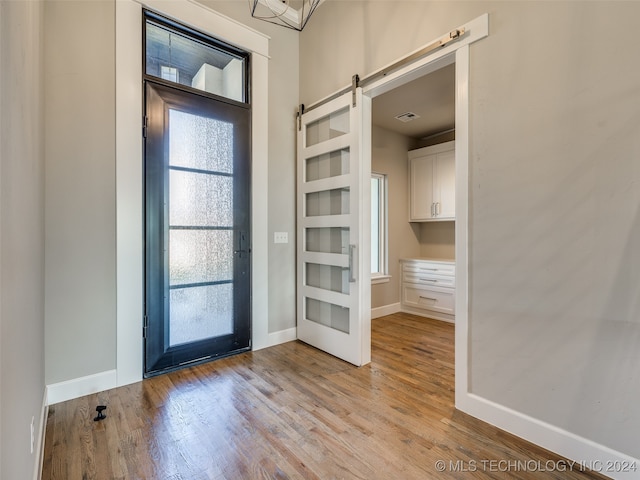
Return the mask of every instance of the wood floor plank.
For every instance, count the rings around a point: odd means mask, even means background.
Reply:
[[[574,470],[561,472],[520,469],[501,471],[486,462],[559,462],[562,458],[454,409],[454,325],[402,313],[376,319],[372,322],[372,363],[359,369],[300,342],[291,342],[264,350],[250,352],[149,379],[142,382],[51,406],[47,422],[42,480],[139,479],[159,480],[330,479],[537,479],[601,479],[599,474]],[[93,421],[96,404],[108,405],[106,420]],[[437,461],[445,461],[445,471],[436,470]]]

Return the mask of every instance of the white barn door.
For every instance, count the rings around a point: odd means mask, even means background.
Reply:
[[[353,92],[347,93],[301,116],[298,135],[297,176],[297,329],[298,339],[357,366],[369,363],[371,358],[370,247],[371,99],[363,95],[360,87]]]

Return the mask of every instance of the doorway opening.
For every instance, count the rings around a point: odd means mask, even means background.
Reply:
[[[425,47],[360,80],[358,75],[353,76],[351,85],[306,108],[302,105],[298,119],[298,162],[299,172],[304,169],[305,161],[317,152],[303,148],[306,125],[314,118],[328,115],[340,108],[348,108],[350,112],[350,124],[355,133],[352,137],[356,161],[352,163],[349,177],[341,174],[346,182],[349,178],[362,186],[355,197],[357,201],[349,214],[336,219],[333,225],[341,225],[348,221],[359,226],[358,243],[342,249],[331,261],[350,272],[354,257],[359,269],[357,278],[350,278],[358,292],[357,314],[351,323],[358,335],[344,337],[345,350],[359,352],[360,361],[356,362],[333,352],[322,343],[323,335],[312,336],[305,340],[300,334],[300,323],[305,321],[304,311],[300,311],[300,305],[304,305],[304,295],[298,295],[298,339],[357,365],[363,365],[370,361],[372,275],[371,250],[371,103],[374,98],[451,64],[455,64],[455,130],[453,171],[455,178],[455,231],[454,236],[455,276],[451,309],[455,316],[455,386],[456,406],[463,409],[469,403],[468,364],[469,351],[468,324],[468,301],[469,237],[468,233],[469,199],[469,45],[488,36],[488,15],[484,14]],[[301,214],[304,210],[305,201],[304,192],[298,194],[298,253],[305,252],[304,225],[300,225]],[[304,260],[298,255],[298,288],[306,287],[303,266]],[[298,189],[305,187],[305,177],[298,174]],[[326,149],[332,151],[341,145],[334,145],[326,141]],[[326,189],[328,182],[315,185],[316,190]],[[436,216],[440,210],[436,199],[434,211]],[[326,118],[331,132],[331,117]]]
[[[455,221],[448,226],[453,232],[453,253],[455,258],[453,293],[451,307],[455,316],[455,403],[457,408],[464,408],[468,400],[468,299],[468,260],[469,238],[468,233],[469,197],[469,44],[488,35],[487,18],[486,14],[464,27],[471,33],[467,43],[459,46],[450,52],[442,52],[431,59],[424,59],[408,65],[393,75],[371,84],[364,93],[374,99],[379,96],[453,64],[455,78],[453,83],[455,91],[454,131],[448,132],[424,140],[435,143],[449,139],[445,136],[453,136],[452,144],[455,148],[454,159],[455,191]],[[397,304],[388,309],[383,308],[375,312],[380,316],[400,311],[401,305]],[[444,254],[450,255],[451,233],[447,233],[447,248]],[[399,270],[398,277],[403,274]],[[414,222],[411,228],[416,228]]]
[[[453,286],[446,285],[452,292],[433,290],[435,286],[441,287],[450,280],[437,275],[429,279],[403,274],[403,268],[414,268],[400,261],[426,259],[451,263],[455,262],[455,83],[455,62],[453,56],[437,69],[374,97],[372,101],[372,136],[371,167],[372,173],[385,175],[388,183],[387,214],[387,247],[388,269],[386,282],[372,281],[372,319],[401,310],[424,316],[444,320],[452,320]],[[437,189],[433,188],[435,165],[440,174]],[[372,224],[372,240],[377,235]],[[438,193],[438,203],[432,198]],[[438,302],[450,302],[446,305],[438,305]]]
[[[145,18],[144,80],[145,88],[145,318],[144,331],[145,353],[145,377],[247,350],[251,347],[251,293],[250,130],[251,114],[248,96],[248,54],[147,11]]]

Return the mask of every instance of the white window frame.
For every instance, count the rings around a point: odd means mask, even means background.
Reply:
[[[371,237],[373,241],[374,237],[378,242],[378,265],[379,267],[377,272],[371,271],[371,284],[387,283],[391,277],[388,274],[388,202],[388,179],[386,174],[376,173],[372,172],[371,177],[372,180],[378,180],[377,205],[378,218],[379,218],[377,235],[372,226]],[[372,201],[372,221],[374,217],[374,206]],[[372,241],[372,259],[375,251]],[[372,188],[372,200],[373,198],[373,186]]]

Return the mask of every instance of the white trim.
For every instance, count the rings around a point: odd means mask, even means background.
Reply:
[[[373,319],[382,317],[388,315],[401,312],[401,306],[400,302],[391,304],[379,307],[371,308],[371,318]]]
[[[142,105],[141,59],[142,55],[141,35],[142,11],[140,5],[132,1],[116,1],[116,221],[116,310],[117,314],[116,341],[116,359],[117,385],[124,385],[142,380],[143,351],[142,328],[143,304],[143,271],[144,267],[143,244],[143,180],[142,159],[143,151],[141,131]]]
[[[469,47],[465,46],[456,52],[455,84],[456,88],[455,126],[456,130],[455,148],[456,202],[455,243],[456,274],[455,323],[455,401],[456,407],[461,408],[462,397],[468,394],[468,369],[469,365],[468,352],[469,339],[468,316],[468,256],[469,240],[468,236],[469,186],[469,100],[468,92],[469,80]]]
[[[266,348],[288,342],[293,341],[297,339],[297,330],[296,326],[291,328],[287,329],[270,333],[268,335],[266,343],[259,348]],[[254,347],[254,351],[255,350],[259,349]]]
[[[443,321],[450,323],[456,323],[455,316],[453,315],[431,311],[427,311],[423,309],[411,307],[406,305],[400,309],[405,313],[409,313],[413,315],[419,316],[436,320]]]
[[[371,283],[372,285],[377,284],[381,284],[388,283],[392,277],[391,275],[385,274],[372,274],[371,279]]]
[[[271,346],[269,338],[268,325],[268,290],[267,286],[269,282],[268,271],[268,249],[270,242],[268,226],[268,166],[268,58],[253,54],[252,59],[252,133],[252,270],[252,349],[259,349]]]
[[[371,284],[388,283],[390,278],[388,266],[388,175],[383,173],[378,173],[371,171],[371,180],[377,180],[378,184],[377,195],[378,200],[377,204],[378,222],[378,228],[377,232],[371,231],[372,240],[375,234],[378,238],[378,247],[377,251],[378,263],[378,270],[371,273]],[[371,190],[371,199],[373,196],[373,187]],[[371,224],[373,220],[373,211],[371,217]],[[370,201],[372,208],[373,206],[373,200]]]
[[[450,151],[455,149],[455,141],[450,141],[441,143],[434,145],[420,148],[412,150],[408,152],[408,159],[411,160],[422,157],[426,155],[431,155]],[[465,108],[462,105],[461,108]],[[458,105],[458,103],[455,104]]]
[[[451,43],[365,86],[363,92],[372,98],[392,90],[417,78],[421,77],[452,63],[456,63],[456,137],[455,141],[456,157],[456,272],[455,387],[456,407],[462,409],[463,398],[468,394],[468,284],[468,197],[469,117],[468,96],[469,74],[469,45],[489,35],[489,14],[484,14],[462,26],[466,33],[460,40]],[[402,310],[423,316],[419,309],[415,312],[408,308]],[[438,320],[454,321],[450,318],[439,316]],[[394,61],[389,66],[398,62]]]
[[[577,463],[574,467],[575,472],[581,465],[615,479],[628,480],[638,479],[638,470],[626,472],[616,472],[616,462],[629,465],[634,465],[640,470],[640,460],[627,455],[542,421],[475,395],[468,392],[459,402],[456,397],[456,406],[461,410],[496,426],[501,429],[527,440]],[[608,472],[607,466],[612,467]]]
[[[242,49],[268,57],[270,37],[237,21],[193,0],[130,0],[139,4],[142,8],[146,8],[181,22],[186,25],[206,33]]]
[[[552,425],[475,395],[469,391],[469,304],[468,281],[469,263],[468,259],[469,239],[468,233],[469,205],[469,45],[455,50],[456,74],[456,238],[455,242],[456,272],[455,362],[455,404],[458,409],[573,461],[586,463],[587,467],[606,466],[607,462],[628,462],[640,468],[640,460],[636,459]],[[614,472],[600,471],[616,479],[626,479],[637,478],[638,472]]]
[[[191,0],[118,0],[116,4],[116,235],[117,350],[116,357],[117,387],[142,380],[143,370],[142,318],[143,314],[143,207],[142,140],[141,131],[143,95],[142,88],[142,8],[146,7],[198,29],[251,53],[252,123],[252,262],[252,344],[254,349],[269,345],[268,322],[268,294],[263,287],[268,282],[268,185],[260,179],[267,178],[268,156],[268,37]]]
[[[46,424],[48,416],[48,389],[46,386],[43,390],[43,400],[40,418],[40,426],[36,440],[34,455],[35,460],[33,480],[40,480],[42,476],[42,472],[44,457],[44,443],[46,431]]]
[[[113,388],[117,387],[117,380],[116,369],[103,372],[53,384],[47,385],[47,404],[51,405]]]

